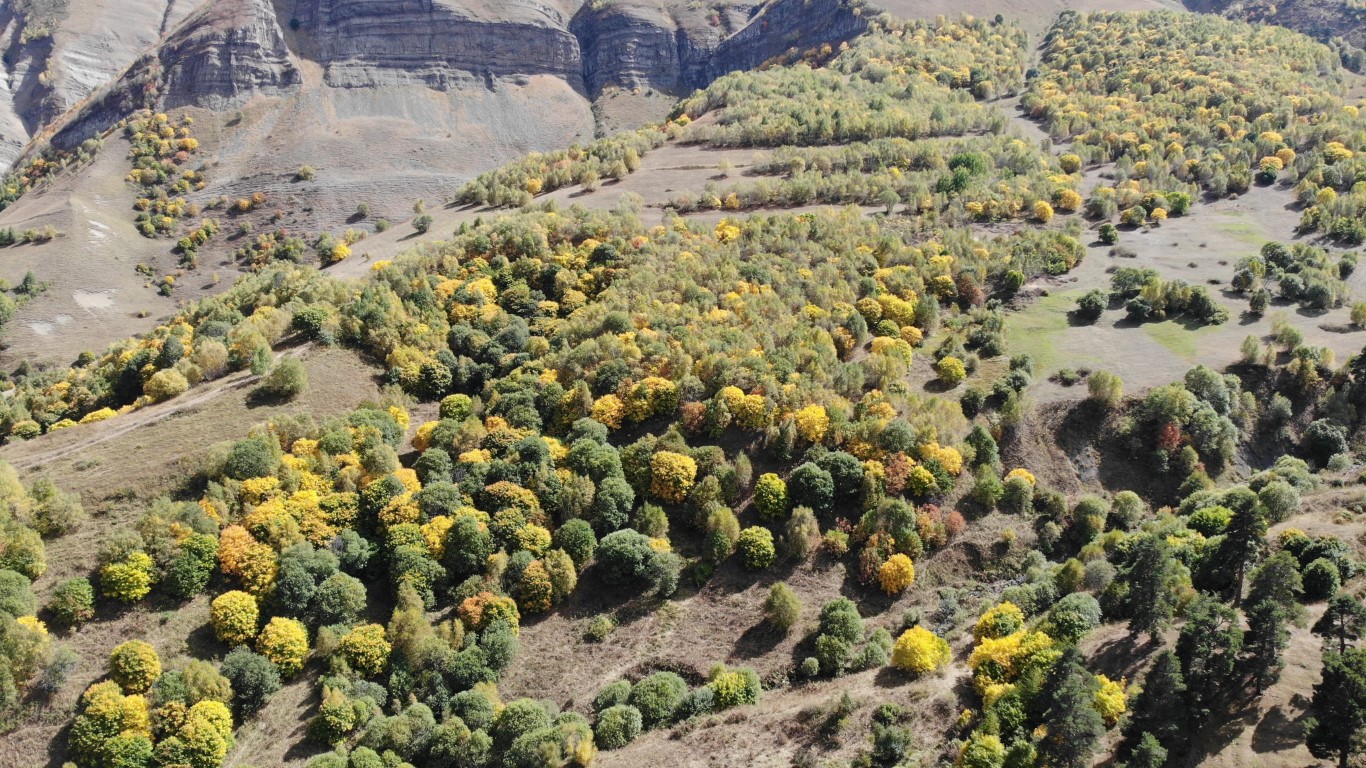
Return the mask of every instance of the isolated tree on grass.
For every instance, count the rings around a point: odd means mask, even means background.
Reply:
[[[1366,649],[1351,648],[1342,653],[1332,652],[1325,655],[1322,681],[1314,686],[1313,705],[1314,717],[1306,723],[1306,739],[1308,748],[1315,757],[1322,759],[1336,759],[1340,768],[1348,768],[1352,756],[1366,753]]]
[[[1116,408],[1123,402],[1123,382],[1119,376],[1107,371],[1095,371],[1088,378],[1088,391],[1091,399],[1103,405],[1110,410]]]
[[[291,401],[304,391],[307,386],[307,373],[301,362],[291,357],[286,357],[263,379],[262,388],[265,392],[277,398]]]
[[[1311,630],[1329,642],[1336,640],[1339,654],[1346,651],[1348,642],[1358,640],[1366,631],[1366,604],[1346,592],[1339,592],[1329,602],[1324,614]]]
[[[1224,532],[1223,542],[1214,554],[1218,568],[1230,576],[1229,593],[1235,603],[1240,602],[1248,569],[1257,559],[1265,547],[1265,537],[1267,530],[1267,521],[1261,504],[1249,504],[1237,509]]]
[[[795,625],[799,618],[802,608],[800,600],[794,591],[783,582],[773,584],[765,601],[764,607],[766,617],[771,624],[785,634]]]
[[[1264,600],[1248,608],[1247,615],[1249,629],[1245,636],[1245,646],[1249,654],[1246,662],[1249,674],[1259,695],[1278,680],[1283,667],[1283,654],[1289,642],[1288,613],[1285,607],[1272,600]]]
[[[1131,740],[1141,742],[1143,735],[1150,735],[1156,738],[1163,746],[1180,752],[1188,732],[1188,714],[1185,701],[1186,687],[1179,660],[1171,650],[1165,650],[1158,655],[1143,681],[1142,689],[1135,698],[1128,730]]]
[[[1189,693],[1188,700],[1192,709],[1191,718],[1196,724],[1204,724],[1223,702],[1224,694],[1235,681],[1234,671],[1242,649],[1243,637],[1236,611],[1206,595],[1198,599],[1187,610],[1187,620],[1178,638],[1176,652],[1184,672]]]
[[[1150,733],[1143,733],[1138,743],[1126,764],[1130,768],[1162,768],[1166,765],[1168,758],[1168,752],[1157,738]]]
[[[267,658],[240,646],[225,657],[220,669],[221,673],[230,681],[233,692],[232,704],[239,716],[244,718],[257,712],[281,686],[280,674],[276,666]]]
[[[1303,584],[1297,560],[1290,552],[1282,551],[1262,562],[1251,574],[1246,602],[1249,606],[1256,606],[1264,602],[1269,602],[1283,609],[1285,619],[1293,623],[1302,620],[1305,611],[1300,602],[1303,594]]]

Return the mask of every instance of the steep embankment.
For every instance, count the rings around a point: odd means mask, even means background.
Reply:
[[[3,74],[0,78],[0,164],[10,164],[33,138],[41,135],[46,127],[125,70],[168,31],[183,22],[203,0],[118,0],[112,3],[95,0],[18,0],[0,5],[0,47],[4,47]]]
[[[1340,38],[1356,48],[1366,47],[1366,7],[1350,0],[1287,0],[1275,2],[1271,0],[1242,0],[1235,2],[1228,0],[1186,0],[1185,5],[1195,11],[1220,14],[1227,17],[1284,26],[1322,40]]]
[[[236,109],[256,96],[288,98],[322,90],[327,122],[358,118],[407,122],[441,122],[442,115],[425,112],[400,96],[412,88],[451,95],[445,117],[471,109],[463,102],[531,87],[540,79],[554,80],[557,88],[576,97],[571,111],[591,123],[591,103],[609,91],[657,91],[677,97],[728,71],[751,68],[786,51],[846,40],[866,29],[866,16],[845,0],[775,0],[757,5],[735,3],[718,12],[679,0],[634,0],[597,6],[570,0],[491,3],[480,0],[337,0],[223,0],[198,9],[85,107],[60,123],[53,142],[67,148],[110,126],[136,107]],[[575,129],[554,131],[559,146],[583,136],[580,121],[560,119]],[[555,123],[564,110],[541,110],[534,122]],[[452,135],[447,138],[478,143],[481,137]],[[468,176],[468,166],[448,170]],[[539,147],[522,146],[513,155]]]

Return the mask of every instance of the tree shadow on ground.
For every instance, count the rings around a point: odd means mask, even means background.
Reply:
[[[1309,701],[1302,694],[1295,694],[1288,704],[1275,706],[1268,710],[1253,730],[1251,746],[1254,752],[1262,754],[1293,749],[1303,742],[1304,725],[1309,716]]]
[[[749,628],[738,638],[730,655],[732,659],[749,659],[763,657],[777,647],[786,637],[785,633],[775,627],[766,620],[762,620]]]

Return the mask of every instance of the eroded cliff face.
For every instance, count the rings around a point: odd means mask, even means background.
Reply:
[[[866,28],[866,19],[845,0],[769,0],[763,3],[733,2],[712,7],[683,0],[618,0],[602,3],[560,0],[200,0],[201,4],[111,85],[96,94],[88,107],[64,120],[55,140],[68,147],[122,118],[128,109],[152,104],[164,108],[195,106],[217,110],[236,109],[256,95],[284,95],[309,85],[304,74],[310,67],[321,70],[320,87],[342,89],[385,89],[415,86],[446,92],[481,89],[495,92],[501,84],[545,76],[558,79],[589,103],[608,88],[647,89],[680,96],[731,70],[749,68],[786,51],[848,40]],[[181,10],[194,0],[116,0],[120,3],[168,3],[163,11]],[[28,132],[55,116],[44,114],[29,120]],[[0,132],[4,131],[5,115],[0,111]],[[10,79],[22,85],[33,77]]]
[[[272,94],[298,85],[303,81],[269,0],[218,0],[207,5],[174,32],[159,49],[158,58],[163,75],[162,102],[165,109],[193,105],[219,110],[237,107],[257,93]]]
[[[1215,0],[1183,0],[1185,7],[1194,11],[1219,14],[1231,18],[1284,26],[1324,41],[1338,38],[1359,49],[1366,48],[1366,8],[1351,0]]]
[[[514,75],[552,75],[581,86],[579,45],[568,29],[570,5],[521,0],[483,3],[478,0],[303,0],[285,5],[289,27],[295,31],[300,54],[323,65],[327,84],[334,87],[374,87],[418,83],[443,91],[472,79],[484,79]]]
[[[865,31],[868,20],[846,0],[771,0],[761,3],[735,2],[697,12],[694,4],[669,0],[634,0],[581,8],[570,27],[580,44],[585,81],[594,95],[609,87],[651,88],[678,96],[705,86],[718,77],[732,71],[752,68],[793,49],[804,50],[827,43],[838,44]]]
[[[0,76],[0,165],[12,162],[29,142],[53,122],[120,74],[159,41],[165,32],[179,24],[206,0],[69,0],[52,4],[19,0],[0,0],[0,44],[3,48],[3,72]]]
[[[711,57],[711,65],[706,74],[706,82],[732,71],[753,69],[766,61],[789,51],[801,51],[827,44],[836,45],[860,35],[867,29],[868,17],[846,0],[775,0],[763,5],[746,26],[724,40]]]
[[[599,94],[606,88],[651,89],[677,94],[690,91],[706,80],[711,56],[728,34],[746,24],[757,6],[753,3],[736,3],[709,15],[689,14],[688,9],[666,1],[638,0],[634,2],[582,6],[569,27],[580,44],[583,78],[593,94]]]

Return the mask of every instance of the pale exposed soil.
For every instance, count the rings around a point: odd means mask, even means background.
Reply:
[[[123,180],[128,168],[126,141],[110,138],[91,166],[70,170],[39,191],[30,194],[0,213],[0,226],[20,230],[54,226],[62,236],[45,244],[15,246],[0,250],[0,277],[15,286],[30,271],[49,287],[43,294],[23,304],[0,338],[5,347],[0,363],[11,366],[22,359],[34,364],[69,365],[81,351],[101,352],[112,341],[152,329],[158,318],[174,311],[176,299],[160,296],[146,278],[134,271],[139,262],[157,266],[157,277],[169,273],[174,265],[170,239],[150,240],[140,235],[134,225],[134,192]],[[185,285],[180,297],[192,296],[205,286]]]

